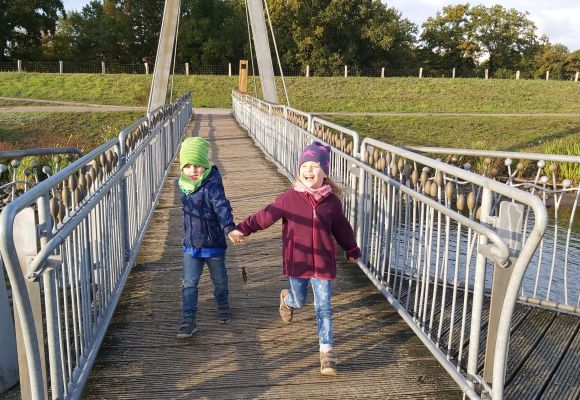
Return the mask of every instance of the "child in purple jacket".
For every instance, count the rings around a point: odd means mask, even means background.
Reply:
[[[337,373],[333,345],[331,295],[332,281],[336,276],[336,254],[335,239],[345,251],[349,262],[355,262],[362,254],[356,242],[353,231],[342,210],[341,201],[333,191],[337,191],[335,184],[328,178],[330,163],[330,148],[318,142],[314,142],[305,148],[299,160],[299,175],[292,188],[279,195],[274,202],[243,221],[228,236],[235,243],[241,242],[243,238],[256,231],[266,229],[281,218],[283,222],[283,255],[284,273],[288,278],[288,288],[281,291],[279,308],[281,319],[288,324],[292,320],[293,310],[302,308],[306,301],[308,281],[313,291],[320,347],[321,374],[333,376]]]

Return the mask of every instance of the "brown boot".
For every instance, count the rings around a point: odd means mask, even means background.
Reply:
[[[289,293],[288,289],[283,289],[280,294],[280,299],[279,312],[282,320],[287,323],[291,322],[293,317],[293,309],[287,305],[286,304],[284,300],[284,299]]]
[[[320,352],[321,374],[325,376],[337,376],[336,358],[332,350],[328,352]]]

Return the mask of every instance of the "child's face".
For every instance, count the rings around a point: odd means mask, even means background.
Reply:
[[[196,180],[200,178],[203,174],[205,172],[205,168],[201,166],[191,165],[193,164],[186,164],[183,168],[182,170],[184,174],[188,179],[192,180]]]
[[[308,161],[301,164],[300,169],[299,178],[303,184],[309,188],[314,189],[319,189],[323,184],[324,179],[326,175],[318,162]]]

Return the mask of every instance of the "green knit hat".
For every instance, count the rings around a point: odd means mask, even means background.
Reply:
[[[180,166],[182,170],[184,166],[188,164],[205,167],[204,168],[208,170],[211,166],[208,159],[209,142],[205,139],[200,137],[190,137],[185,139],[182,143],[179,156]]]

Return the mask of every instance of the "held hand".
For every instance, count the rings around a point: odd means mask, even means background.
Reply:
[[[244,234],[237,230],[232,230],[228,235],[229,238],[233,243],[238,244],[243,242],[245,237]]]
[[[357,264],[358,260],[358,258],[348,257],[347,259],[348,263],[355,264]]]

